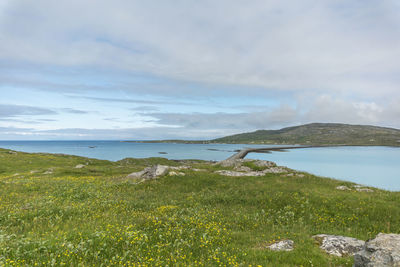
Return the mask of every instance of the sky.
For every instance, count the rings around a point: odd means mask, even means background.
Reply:
[[[315,122],[363,124],[400,128],[400,0],[306,0],[300,1],[278,0],[245,1],[241,0],[167,0],[161,1],[107,0],[0,0],[0,140],[138,140],[161,139],[207,139],[262,129],[273,129]]]

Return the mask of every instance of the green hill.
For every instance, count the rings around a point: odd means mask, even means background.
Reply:
[[[373,145],[396,146],[400,146],[400,130],[391,128],[363,125],[354,125],[330,123],[313,123],[309,124],[285,128],[278,130],[259,130],[254,132],[238,134],[212,140],[211,142],[220,143],[250,143],[273,144],[291,144],[326,145]]]

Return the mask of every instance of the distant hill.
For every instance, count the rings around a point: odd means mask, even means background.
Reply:
[[[331,123],[313,123],[309,124],[285,128],[278,130],[259,130],[254,132],[238,134],[216,139],[209,141],[212,143],[245,143],[268,144],[293,144],[316,145],[372,145],[395,146],[400,146],[400,130],[391,128],[363,125],[355,125]]]

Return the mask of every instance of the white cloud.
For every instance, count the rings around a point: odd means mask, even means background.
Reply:
[[[398,81],[394,81],[400,70],[400,54],[399,15],[400,9],[396,1],[320,1],[310,0],[298,2],[288,1],[253,1],[249,2],[235,1],[162,1],[77,1],[25,1],[8,2],[1,24],[0,35],[2,39],[0,58],[48,64],[75,66],[99,66],[136,71],[143,71],[176,79],[287,90],[326,90],[334,92],[349,90],[359,94],[375,95],[379,87],[379,94],[389,94],[398,91]]]
[[[75,102],[92,104],[97,107],[94,102],[102,102],[101,109],[110,127],[126,127],[117,131],[98,128],[81,133],[56,130],[58,134],[112,136],[135,137],[132,128],[139,138],[211,137],[264,128],[268,129],[309,122],[337,122],[391,126],[400,127],[400,15],[400,3],[395,0],[338,0],[316,1],[262,0],[248,1],[232,0],[180,1],[70,0],[0,1],[0,90],[6,90],[4,86],[45,90],[60,93],[75,93],[62,99],[64,103]],[[128,113],[141,111],[162,129],[156,127],[139,129],[133,127],[141,125],[140,114],[134,118],[136,123],[124,117]],[[15,110],[16,115],[45,115],[45,110],[31,109]],[[60,113],[80,114],[87,109],[83,105]],[[217,95],[227,100],[217,109],[213,99]],[[251,106],[260,105],[254,110],[235,108],[240,104]],[[91,121],[104,121],[100,114],[91,114]],[[262,109],[262,99],[269,103],[275,101],[270,107]],[[118,105],[121,110],[116,113],[108,111]],[[9,114],[13,110],[5,108],[2,114]],[[36,131],[38,135],[53,134]],[[8,120],[14,115],[2,116]],[[122,121],[117,126],[111,122]],[[31,104],[21,103],[25,108]],[[206,113],[207,106],[212,108]]]

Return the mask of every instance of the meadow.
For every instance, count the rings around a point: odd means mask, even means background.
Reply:
[[[334,189],[340,185],[351,187],[352,183],[319,177],[305,173],[303,177],[287,177],[281,174],[270,174],[260,177],[226,177],[214,173],[220,166],[197,160],[181,162],[160,158],[138,159],[126,159],[115,162],[66,155],[32,154],[0,149],[0,266],[330,266],[352,266],[352,257],[342,258],[328,255],[320,249],[311,236],[323,233],[349,236],[365,240],[375,237],[380,232],[400,233],[400,193],[376,189],[372,192],[342,191]],[[128,174],[155,164],[177,166],[185,164],[204,171],[182,170],[186,176],[167,176],[144,182],[125,178]],[[282,239],[292,239],[295,243],[295,250],[288,252],[277,252],[266,249],[266,245]],[[79,164],[84,164],[83,168],[73,168]]]

